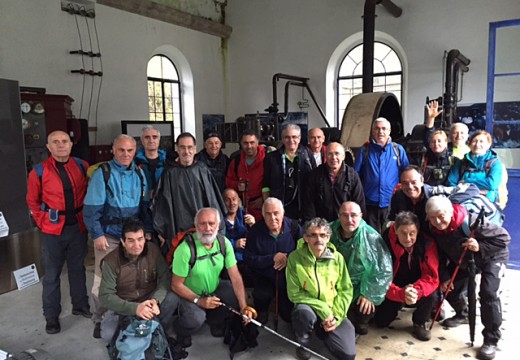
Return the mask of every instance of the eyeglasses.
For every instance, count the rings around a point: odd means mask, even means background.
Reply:
[[[310,234],[305,234],[305,236],[310,238],[313,239],[319,239],[317,238],[323,239],[327,239],[331,236],[329,234],[325,233],[314,233]]]

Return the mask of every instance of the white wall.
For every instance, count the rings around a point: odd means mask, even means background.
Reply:
[[[325,89],[334,85],[325,82],[327,64],[336,47],[345,39],[362,30],[363,1],[328,0],[324,1],[306,0],[245,0],[229,2],[226,21],[234,28],[230,41],[229,62],[231,68],[229,110],[233,116],[264,109],[272,102],[271,81],[272,75],[279,72],[311,78],[309,84],[315,93],[321,106],[325,108]],[[403,10],[402,17],[395,19],[380,6],[377,7],[376,30],[387,34],[398,41],[405,52],[408,64],[408,73],[405,106],[403,110],[406,131],[411,131],[412,126],[423,121],[423,107],[426,96],[437,97],[443,94],[443,55],[445,50],[458,49],[471,60],[470,71],[464,75],[463,103],[486,102],[488,30],[490,22],[520,18],[520,6],[517,0],[441,0],[429,1],[407,0],[394,0]],[[323,126],[317,112],[310,110],[311,125]],[[298,99],[295,93],[294,104]],[[278,93],[283,93],[281,86]]]
[[[187,116],[185,129],[192,131],[197,121],[197,134],[201,134],[202,113],[223,113],[223,95],[222,56],[220,50],[220,38],[95,4],[95,12],[104,72],[98,115],[98,144],[107,144],[121,131],[120,120],[148,120],[146,68],[149,58],[163,48],[170,49],[170,53],[179,53],[184,56],[192,75],[192,86],[195,103],[194,109],[184,109]],[[68,51],[79,49],[79,41],[75,17],[61,10],[60,0],[1,0],[0,8],[0,77],[18,80],[21,86],[44,87],[49,94],[66,94],[74,99],[73,112],[77,118],[81,109],[82,76],[70,73],[71,69],[83,68],[79,55],[69,55]],[[87,76],[85,98],[81,117],[86,118],[92,78]],[[77,17],[83,34],[87,34],[85,18]],[[94,106],[91,111],[90,126],[95,124]],[[83,37],[83,47],[89,47],[88,37]],[[84,58],[87,62],[85,68],[91,69],[90,59]],[[96,93],[99,80],[97,76],[94,84]],[[99,70],[99,65],[95,64],[95,71]]]

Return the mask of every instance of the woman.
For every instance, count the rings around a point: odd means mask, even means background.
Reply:
[[[448,138],[446,134],[443,130],[436,130],[431,135],[429,139],[429,147],[424,155],[422,159],[421,166],[424,176],[424,183],[432,186],[445,185],[447,179],[450,172],[451,164],[451,155],[448,149]]]
[[[473,183],[480,189],[481,193],[493,202],[499,203],[499,187],[502,181],[502,177],[506,175],[503,171],[503,166],[498,158],[496,153],[490,149],[492,144],[492,139],[490,134],[483,130],[478,130],[470,137],[470,152],[466,154],[462,160],[453,165],[448,176],[448,186],[455,186],[460,183]]]

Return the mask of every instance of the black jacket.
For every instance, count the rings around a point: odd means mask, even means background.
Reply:
[[[303,195],[304,199],[303,218],[306,221],[316,217],[322,217],[329,221],[337,220],[338,211],[342,203],[346,201],[355,201],[360,207],[362,212],[365,213],[365,198],[362,185],[358,175],[353,168],[343,163],[341,171],[336,180],[333,186],[329,174],[329,168],[327,164],[323,164],[312,170],[308,176],[306,188]]]

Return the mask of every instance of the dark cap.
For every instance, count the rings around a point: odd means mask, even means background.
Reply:
[[[223,140],[221,136],[218,132],[214,131],[210,131],[206,133],[205,132],[204,141],[205,141],[210,138],[215,137],[217,137],[222,143],[223,141]]]

